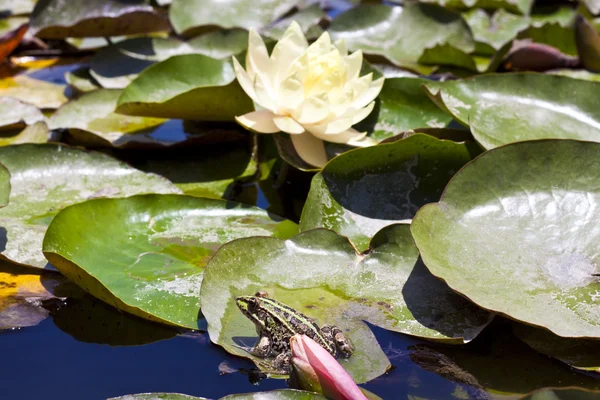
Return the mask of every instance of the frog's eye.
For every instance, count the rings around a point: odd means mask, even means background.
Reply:
[[[268,297],[268,293],[265,291],[259,291],[255,293],[255,297],[265,298]]]

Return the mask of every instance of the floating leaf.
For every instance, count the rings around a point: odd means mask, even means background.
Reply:
[[[0,128],[4,129],[9,128],[22,127],[25,125],[31,125],[45,120],[44,116],[38,108],[30,104],[24,103],[14,98],[6,96],[2,96],[0,99]]]
[[[129,39],[107,47],[99,51],[92,59],[90,63],[90,71],[92,75],[104,88],[125,88],[143,70],[151,65],[176,55],[191,54],[203,54],[217,59],[227,58],[246,49],[248,40],[248,32],[241,30],[217,31],[205,34],[186,42],[170,38],[157,38],[145,37]]]
[[[210,0],[174,0],[169,10],[169,17],[174,29],[178,34],[186,36],[193,36],[211,26],[218,26],[224,28],[243,28],[247,30],[251,28],[257,29],[266,26],[284,15],[294,8],[299,1],[295,0],[221,0],[217,2]]]
[[[31,125],[22,130],[20,128],[0,131],[0,146],[5,146],[17,144],[32,143],[44,143],[48,142],[50,136],[50,132],[45,122],[38,122]]]
[[[16,266],[0,259],[0,332],[4,329],[8,329],[32,326],[36,325],[47,317],[49,313],[42,305],[42,301],[56,298],[56,288],[68,280],[61,275],[53,272],[38,273],[34,271],[24,271],[22,267]]]
[[[94,296],[123,311],[150,320],[193,329],[199,329],[200,306],[198,297],[206,263],[217,249],[226,242],[246,236],[273,236],[287,238],[298,230],[293,222],[269,216],[267,212],[254,207],[217,200],[177,195],[147,195],[120,199],[99,199],[78,204],[65,209],[57,215],[48,229],[43,246],[44,254],[57,269]]]
[[[310,190],[302,214],[300,226],[301,231],[318,227],[325,227],[336,231],[348,237],[359,250],[367,250],[371,237],[383,227],[407,219],[411,219],[422,205],[437,201],[450,178],[465,164],[471,160],[474,144],[457,143],[438,139],[422,134],[417,134],[392,143],[355,150],[341,155],[332,160],[313,178]]]
[[[583,67],[589,70],[596,71],[600,71],[600,36],[594,27],[585,18],[580,15],[578,15],[575,21],[575,34],[578,53]]]
[[[0,210],[0,225],[4,230],[4,236],[0,237],[1,256],[17,263],[43,269],[48,264],[41,251],[42,240],[48,225],[56,213],[66,206],[96,197],[106,197],[127,196],[139,193],[176,193],[180,191],[164,178],[143,173],[103,154],[94,152],[87,152],[69,147],[52,144],[24,144],[0,147],[0,160],[10,172],[12,188],[9,205]]]
[[[0,36],[0,62],[2,61],[18,46],[28,29],[28,25],[24,24],[12,31],[6,33]]]
[[[133,166],[146,172],[152,172],[163,176],[170,180],[186,194],[199,197],[234,199],[237,186],[233,183],[238,180],[248,179],[257,173],[257,164],[247,149],[246,141],[242,141],[239,146],[232,143],[220,145],[201,146],[192,148],[180,147],[171,151],[167,149],[161,149],[153,151],[145,150],[138,156],[127,159]]]
[[[88,67],[82,67],[72,71],[65,73],[65,80],[69,86],[73,88],[80,93],[84,93],[96,90],[100,88],[100,86],[90,74]]]
[[[220,400],[299,400],[326,400],[326,398],[319,394],[303,391],[288,389],[282,389],[266,392],[260,392],[244,394],[238,394],[230,395],[220,398]],[[143,394],[136,394],[108,399],[109,400],[208,400],[207,398],[195,397],[187,395],[174,393],[145,393]]]
[[[293,21],[297,22],[308,39],[319,37],[323,32],[323,30],[318,24],[327,18],[327,16],[319,4],[313,4],[313,5],[299,11],[286,18],[282,18],[275,23],[260,31],[264,35],[274,39],[279,40],[283,37],[284,33]]]
[[[252,359],[265,369],[265,360],[252,355],[248,350],[255,342],[256,328],[237,308],[235,298],[241,295],[251,295],[258,291],[267,291],[271,297],[313,318],[320,324],[334,324],[344,331],[353,343],[355,351],[350,358],[338,360],[357,382],[365,382],[385,372],[390,365],[371,331],[362,321],[395,331],[452,343],[463,343],[472,339],[489,323],[491,316],[449,290],[444,283],[432,277],[424,266],[417,261],[419,256],[407,225],[393,225],[382,230],[373,240],[371,250],[365,254],[358,254],[347,239],[330,230],[318,229],[304,232],[286,241],[273,238],[252,237],[229,242],[216,253],[207,266],[200,296],[202,310],[207,321],[210,338],[230,353]]]
[[[15,98],[23,102],[29,103],[39,108],[46,108],[51,109],[58,108],[67,101],[64,91],[67,86],[52,83],[33,78],[23,74],[21,75],[4,77],[0,78],[0,97],[6,96]]]
[[[134,80],[125,90],[119,99],[117,111],[123,114],[173,118],[219,121],[232,121],[234,116],[243,114],[253,109],[252,102],[236,81],[232,65],[230,60],[217,60],[200,54],[192,54],[171,57],[167,60],[149,67]]]
[[[519,39],[530,38],[535,42],[550,45],[569,55],[577,55],[577,48],[575,42],[575,34],[572,26],[576,13],[573,8],[567,6],[563,7],[543,7],[534,13],[529,17],[530,23],[530,27],[522,31],[518,36]]]
[[[600,338],[600,315],[598,309],[599,270],[596,266],[598,250],[598,232],[594,221],[600,217],[595,205],[600,199],[597,190],[597,165],[600,153],[600,143],[565,140],[546,140],[515,143],[486,152],[459,171],[449,183],[439,203],[429,204],[420,209],[412,223],[412,231],[424,261],[433,274],[445,280],[450,287],[484,308],[504,314],[516,320],[548,329],[560,336],[580,338]]]
[[[569,69],[558,69],[554,70],[548,71],[546,73],[555,75],[564,76],[572,78],[596,82],[600,82],[600,73],[596,73],[585,70]]]
[[[415,67],[417,62],[426,49],[446,43],[459,50],[468,53],[474,50],[474,42],[468,26],[459,14],[434,5],[409,3],[402,7],[392,7],[385,5],[359,5],[340,15],[332,21],[329,31],[335,39],[345,39],[349,48],[354,49],[360,49],[369,54],[382,55],[394,63],[401,66]]]
[[[582,4],[583,2],[587,8],[591,13],[595,15],[600,14],[600,0],[581,0]]]
[[[122,146],[135,143],[160,146],[169,145],[187,139],[187,135],[178,136],[175,131],[171,138],[167,137],[162,140],[153,137],[156,131],[163,129],[171,131],[174,126],[170,124],[167,128],[162,126],[167,120],[156,118],[128,116],[114,112],[119,97],[123,91],[114,89],[102,89],[85,94],[77,99],[69,102],[56,111],[49,121],[50,129],[57,129],[61,128],[68,129],[71,134],[79,138],[83,138],[86,143],[103,146]]]
[[[522,324],[514,323],[513,328],[516,336],[538,352],[561,361],[576,369],[593,372],[600,372],[600,341],[591,339],[581,339],[565,338],[557,336],[546,330],[537,328]]]
[[[31,13],[35,5],[37,0],[0,0],[0,14],[7,15],[20,15],[27,14]]]
[[[124,35],[128,35],[165,30],[169,29],[168,22],[143,0],[130,0],[126,1],[112,0],[93,1],[87,0],[39,0],[36,5],[31,16],[31,33],[40,37],[52,39],[61,39],[69,37],[100,37]]]
[[[483,54],[491,55],[513,39],[518,32],[526,28],[529,24],[525,17],[516,15],[508,12],[502,9],[496,11],[490,16],[485,10],[476,8],[462,15],[473,31],[473,35],[478,45],[478,53]]]
[[[546,389],[541,389],[530,394],[522,398],[522,400],[598,400],[600,397],[600,391],[591,391],[579,388],[569,388],[563,389],[550,388]]]
[[[527,73],[514,74],[483,75],[470,79],[436,83],[436,87],[428,89],[437,102],[460,122],[469,126],[474,137],[484,148],[489,149],[511,142],[545,138],[574,139],[600,141],[600,112],[594,100],[595,93],[600,92],[600,84],[558,76]]]
[[[451,8],[486,8],[490,9],[501,8],[506,9],[512,12],[516,12],[522,14],[528,14],[535,0],[422,0],[423,2],[439,4],[440,5]]]

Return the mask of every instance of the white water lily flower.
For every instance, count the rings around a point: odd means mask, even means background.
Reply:
[[[349,55],[344,42],[332,43],[328,32],[323,33],[319,39],[310,46],[297,22],[293,22],[276,45],[270,57],[261,36],[255,30],[250,31],[245,71],[234,56],[233,60],[236,76],[242,88],[261,109],[235,118],[245,128],[261,133],[275,133],[281,131],[288,133],[299,156],[306,162],[317,167],[323,167],[327,160],[323,141],[360,146],[368,146],[376,143],[363,132],[359,132],[351,127],[366,118],[374,107],[374,100],[382,89],[384,77],[373,81],[372,74],[359,77],[362,64],[362,51],[357,51]]]

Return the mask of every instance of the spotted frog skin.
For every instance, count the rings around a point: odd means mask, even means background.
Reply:
[[[291,356],[290,339],[296,334],[303,334],[311,338],[335,357],[349,357],[354,349],[339,327],[326,325],[320,327],[310,318],[288,306],[268,297],[267,292],[258,292],[253,296],[240,296],[236,298],[236,304],[243,314],[254,323],[259,337],[257,343],[251,351],[255,355],[262,358],[273,358],[270,368],[275,372],[285,374],[289,373]]]

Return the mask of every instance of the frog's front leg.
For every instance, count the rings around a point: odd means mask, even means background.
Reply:
[[[268,357],[271,352],[271,341],[269,335],[260,335],[258,341],[254,347],[251,351],[252,354],[259,357],[264,358]]]
[[[346,358],[350,356],[354,350],[354,348],[348,338],[344,334],[342,330],[338,327],[333,325],[325,325],[321,328],[321,332],[326,339],[332,344],[334,351],[332,355],[335,357],[341,356]]]
[[[288,351],[278,354],[275,358],[272,363],[272,367],[275,372],[282,375],[285,375],[290,373],[292,354],[289,350]]]

